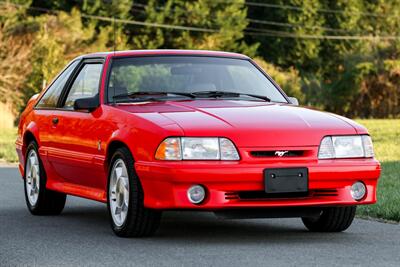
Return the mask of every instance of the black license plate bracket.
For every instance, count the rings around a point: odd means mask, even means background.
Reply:
[[[283,168],[265,169],[264,174],[265,192],[273,194],[280,193],[303,193],[308,192],[308,169],[304,167],[299,168]]]

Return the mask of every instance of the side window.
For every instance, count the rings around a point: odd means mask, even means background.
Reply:
[[[58,100],[67,81],[69,77],[77,65],[79,61],[75,61],[66,69],[62,72],[62,73],[53,83],[47,90],[39,102],[36,107],[43,108],[56,108]]]
[[[83,98],[89,98],[94,96],[98,94],[101,72],[102,68],[102,64],[97,63],[95,64],[87,64],[83,66],[78,75],[75,79],[71,87],[64,105],[64,108],[72,108],[76,99]]]

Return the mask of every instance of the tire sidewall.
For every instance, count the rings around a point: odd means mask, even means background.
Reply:
[[[319,217],[312,218],[302,218],[304,224],[310,231],[317,232],[340,232],[344,231],[350,227],[353,221],[355,214],[357,206],[343,206],[341,207],[334,207],[326,208]]]

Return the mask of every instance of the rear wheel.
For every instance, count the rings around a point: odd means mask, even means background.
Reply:
[[[46,181],[47,177],[38,153],[38,147],[36,142],[31,142],[28,146],[26,154],[24,190],[27,207],[32,214],[37,215],[56,215],[61,213],[65,205],[66,195],[64,194],[46,189]]]
[[[310,231],[317,232],[340,232],[346,230],[351,224],[355,216],[356,206],[350,206],[348,207],[334,207],[324,208],[321,214],[317,217],[303,217],[302,220],[304,224]]]
[[[123,237],[139,237],[150,236],[154,234],[158,228],[161,218],[161,212],[144,207],[144,195],[143,190],[137,175],[134,170],[134,163],[133,158],[130,152],[127,148],[121,148],[116,151],[111,160],[108,183],[108,197],[107,202],[112,228],[116,235]]]

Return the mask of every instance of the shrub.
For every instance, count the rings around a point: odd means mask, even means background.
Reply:
[[[267,73],[272,77],[275,81],[285,92],[289,96],[296,97],[301,104],[305,99],[305,97],[301,89],[301,79],[299,73],[296,69],[292,67],[286,70],[283,70],[280,68],[264,61],[263,59],[259,58],[255,58],[255,62]]]

